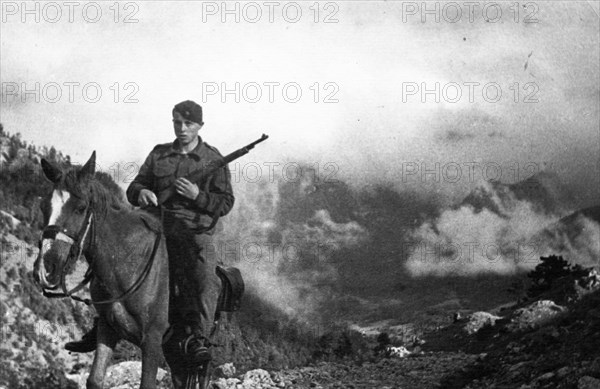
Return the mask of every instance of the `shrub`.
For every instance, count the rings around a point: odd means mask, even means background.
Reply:
[[[540,257],[541,263],[537,265],[535,269],[527,274],[532,281],[532,285],[528,288],[528,297],[535,297],[551,289],[554,283],[559,279],[569,276],[576,278],[586,275],[590,269],[586,269],[578,265],[572,265],[561,256],[552,255],[548,257]]]
[[[319,360],[329,360],[344,359],[348,357],[355,359],[359,359],[370,358],[372,354],[371,346],[367,340],[358,332],[341,327],[335,327],[331,330],[320,337],[316,345],[313,354],[313,358]]]
[[[36,315],[45,319],[51,322],[57,322],[58,324],[65,325],[69,323],[69,315],[71,310],[66,301],[55,299],[50,299],[43,296],[33,279],[32,271],[28,271],[23,265],[19,269],[19,275],[21,286],[21,296],[24,306],[32,310]]]
[[[391,344],[391,340],[388,333],[386,332],[381,332],[377,337],[376,342],[377,340],[377,345],[374,349],[373,351],[377,354],[381,354],[382,353],[386,350],[387,346]]]
[[[19,389],[39,388],[40,389],[77,389],[78,387],[76,383],[67,379],[62,369],[57,366],[51,366],[43,369],[30,367],[26,368],[21,366],[16,369],[5,359],[3,355],[0,361],[0,386],[4,386],[8,388]]]

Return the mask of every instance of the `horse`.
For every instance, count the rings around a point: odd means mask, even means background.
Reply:
[[[34,278],[49,297],[54,291],[62,289],[63,293],[54,293],[60,297],[75,297],[74,292],[82,289],[84,284],[91,279],[90,288],[91,301],[99,315],[97,337],[97,346],[91,371],[86,384],[88,389],[102,389],[105,374],[117,342],[122,338],[141,348],[142,360],[141,389],[156,389],[156,377],[163,354],[171,370],[174,388],[195,387],[197,382],[203,388],[209,384],[208,364],[191,382],[190,374],[178,342],[184,336],[170,330],[169,315],[169,266],[166,242],[159,219],[142,210],[135,210],[99,179],[95,179],[95,151],[83,167],[72,167],[65,171],[45,160],[41,161],[43,173],[53,184],[53,190],[44,200],[42,207],[45,227],[40,244],[39,254],[34,264]],[[89,268],[84,281],[70,291],[66,289],[65,276],[67,269],[84,254]]]

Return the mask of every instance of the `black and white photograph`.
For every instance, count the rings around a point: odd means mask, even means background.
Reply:
[[[0,0],[0,389],[342,389],[600,389],[600,0],[489,1],[313,0],[282,1],[120,0],[72,1]]]

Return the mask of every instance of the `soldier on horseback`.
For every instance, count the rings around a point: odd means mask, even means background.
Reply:
[[[127,190],[127,198],[131,204],[143,207],[161,219],[169,257],[170,291],[170,323],[187,336],[180,343],[185,354],[196,362],[210,360],[209,337],[212,330],[221,284],[215,269],[217,264],[215,252],[210,250],[214,233],[222,229],[219,219],[232,209],[234,202],[229,169],[225,166],[195,182],[188,179],[190,173],[206,168],[209,163],[222,158],[218,150],[204,142],[198,134],[203,125],[202,107],[190,100],[177,104],[172,111],[175,142],[157,145],[147,157],[138,174]],[[79,341],[66,343],[65,349],[75,352],[88,352],[96,349],[96,326]],[[160,205],[157,195],[171,187],[175,188],[176,193]]]

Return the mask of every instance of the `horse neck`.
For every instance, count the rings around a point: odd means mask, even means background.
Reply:
[[[129,243],[133,234],[139,234],[139,223],[130,212],[110,209],[100,218],[96,217],[96,223],[94,231],[94,244],[86,253],[86,257],[93,258],[95,267],[106,266],[110,267],[117,266],[122,262],[120,260],[130,255],[143,246],[144,240],[142,236],[133,244]]]

